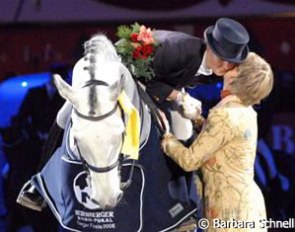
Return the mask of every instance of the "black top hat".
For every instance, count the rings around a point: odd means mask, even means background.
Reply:
[[[220,58],[227,61],[234,63],[240,63],[245,60],[248,54],[249,50],[247,45],[249,41],[249,35],[246,29],[239,23],[231,19],[227,18],[221,18],[217,20],[216,25],[208,27],[205,31],[204,36],[206,41],[211,50]]]

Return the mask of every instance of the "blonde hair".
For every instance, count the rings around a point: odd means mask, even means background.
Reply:
[[[273,77],[273,73],[271,68],[269,64],[262,57],[251,51],[245,61],[237,66],[238,74],[234,78],[232,83],[230,84],[229,89],[231,93],[238,96],[245,105],[252,105],[260,103],[260,101],[269,95],[273,87],[274,78]]]

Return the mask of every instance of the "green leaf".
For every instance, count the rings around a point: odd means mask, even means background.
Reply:
[[[140,29],[140,23],[139,25],[136,21],[135,23],[131,25],[132,31],[132,33],[139,33]]]
[[[132,54],[132,50],[133,52],[134,48],[130,43],[129,41],[125,39],[121,39],[116,45],[116,49],[118,53],[122,55],[122,54],[125,55],[129,55],[131,56]]]
[[[132,32],[132,30],[130,29],[131,28],[125,25],[120,25],[122,26],[119,26],[117,31],[116,36],[122,39],[122,38],[129,39],[130,35]]]

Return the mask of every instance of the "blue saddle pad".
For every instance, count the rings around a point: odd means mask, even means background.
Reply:
[[[52,211],[62,226],[67,229],[74,231],[95,231],[99,230],[106,231],[124,231],[122,228],[129,228],[126,231],[141,231],[142,223],[142,208],[144,182],[143,181],[143,171],[140,166],[135,166],[132,180],[132,184],[124,193],[124,198],[115,209],[111,210],[102,211],[98,209],[98,205],[90,200],[91,190],[87,183],[87,174],[83,167],[81,162],[71,160],[60,152],[59,148],[50,161],[40,173],[33,177],[33,182],[46,200]],[[122,168],[122,179],[127,178],[132,164],[124,164]]]
[[[32,179],[38,190],[46,200],[52,211],[62,226],[67,229],[73,231],[81,231],[85,232],[94,231],[129,232],[134,232],[138,231],[145,232],[168,231],[174,228],[188,217],[196,212],[196,204],[197,200],[195,187],[193,183],[192,173],[185,173],[170,159],[163,154],[160,147],[159,134],[156,128],[152,126],[148,141],[141,151],[140,159],[135,164],[132,179],[132,183],[124,192],[122,200],[114,209],[101,211],[95,203],[90,200],[91,191],[86,179],[87,175],[80,160],[73,159],[68,153],[64,141],[62,146],[58,148],[41,172],[36,175]],[[122,181],[127,180],[130,172],[131,161],[126,160],[122,166]]]

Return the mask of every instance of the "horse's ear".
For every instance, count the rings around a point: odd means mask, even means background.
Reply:
[[[75,93],[74,89],[59,76],[61,75],[55,74],[53,76],[55,85],[59,93],[62,97],[70,102],[74,105],[77,106],[78,104],[78,99],[76,94]]]

